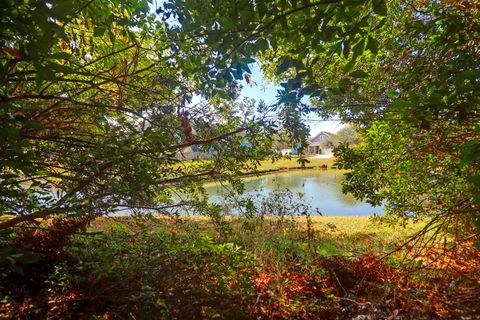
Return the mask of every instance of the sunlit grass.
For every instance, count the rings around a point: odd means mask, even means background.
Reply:
[[[203,234],[228,242],[232,242],[243,247],[247,247],[258,256],[265,258],[269,255],[277,255],[278,248],[272,248],[272,246],[288,244],[287,247],[296,246],[300,251],[311,254],[311,245],[317,246],[315,250],[319,255],[334,255],[351,256],[370,252],[385,253],[390,251],[397,245],[422,228],[423,223],[409,224],[405,227],[380,223],[370,217],[360,216],[316,216],[310,217],[310,227],[314,238],[307,241],[306,237],[308,226],[306,217],[297,217],[289,218],[278,226],[279,217],[266,217],[262,220],[258,218],[253,222],[254,228],[248,230],[244,229],[245,218],[235,217],[226,217],[225,221],[232,232],[228,236],[220,233],[208,217],[204,216],[181,217],[181,224],[167,217],[157,217],[161,225],[170,226],[179,232],[194,229]],[[132,223],[134,218],[126,217],[118,219],[124,223]],[[104,219],[99,225],[108,227],[109,223]],[[273,257],[267,260],[277,259]]]
[[[258,169],[261,171],[277,170],[282,169],[296,168],[300,168],[301,164],[298,162],[298,158],[293,158],[289,159],[281,159],[272,163],[272,161],[262,161]],[[307,167],[319,167],[325,164],[329,168],[334,164],[334,158],[306,158],[309,162],[304,165]]]
[[[273,161],[269,160],[260,161],[260,165],[257,167],[257,171],[261,172],[288,169],[301,168],[302,166],[298,161],[298,157],[293,157],[290,159],[281,159]],[[309,157],[305,158],[310,162],[304,164],[307,167],[320,167],[326,165],[329,169],[333,166],[335,159],[333,158],[315,158]],[[173,166],[174,168],[189,167],[204,167],[208,165],[212,161],[208,160],[190,160],[184,161],[178,163]]]

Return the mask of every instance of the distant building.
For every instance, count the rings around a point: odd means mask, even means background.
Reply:
[[[197,145],[193,145],[193,146],[185,148],[181,150],[177,151],[176,157],[180,160],[192,160],[197,159],[204,160],[208,160],[212,158],[212,154],[215,153],[213,149],[208,152],[202,151],[200,147]]]
[[[288,148],[285,148],[281,149],[276,151],[278,151],[283,155],[290,155],[292,151],[292,149]]]
[[[181,150],[177,151],[176,157],[180,160],[192,160],[197,159],[204,160],[208,160],[212,159],[212,156],[217,153],[216,147],[212,145],[207,147],[207,146],[192,145]],[[247,140],[245,138],[240,144],[241,147],[248,150],[252,148],[254,145]],[[241,132],[240,135],[245,136],[244,132]]]
[[[307,140],[308,146],[304,151],[305,153],[314,154],[326,155],[331,154],[333,149],[333,145],[331,141],[332,133],[323,131],[312,137]],[[299,146],[295,148],[278,148],[277,151],[284,155],[297,155]]]
[[[328,154],[332,152],[332,146],[330,140],[330,139],[333,135],[332,133],[324,131],[323,131],[307,140],[309,144],[307,148],[307,150],[306,148],[307,153],[318,154]]]

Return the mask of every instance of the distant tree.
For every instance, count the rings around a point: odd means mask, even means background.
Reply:
[[[289,149],[291,146],[291,142],[286,131],[282,130],[280,130],[275,134],[274,139],[274,147],[277,152],[279,152],[284,149]]]
[[[361,140],[358,134],[352,126],[346,126],[341,129],[336,133],[329,139],[331,142],[333,146],[337,146],[341,144],[347,144],[352,146],[357,144],[361,142]]]

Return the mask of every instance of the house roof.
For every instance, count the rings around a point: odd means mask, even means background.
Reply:
[[[321,131],[321,132],[307,140],[311,143],[323,141],[319,139],[322,136],[331,137],[333,134],[329,132],[325,131]]]

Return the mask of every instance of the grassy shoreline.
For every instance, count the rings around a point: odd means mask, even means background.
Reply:
[[[294,169],[301,169],[306,167],[311,168],[315,168],[325,166],[331,168],[335,161],[335,158],[318,158],[308,157],[306,158],[309,162],[305,164],[305,167],[303,167],[297,162],[298,158],[284,159],[280,159],[274,162],[270,161],[261,161],[259,168],[259,171],[279,170]]]
[[[199,235],[208,236],[223,242],[231,242],[241,246],[255,247],[255,240],[260,243],[265,240],[263,230],[267,233],[281,231],[280,234],[284,236],[289,232],[297,235],[310,233],[309,237],[316,240],[317,249],[325,255],[341,255],[364,254],[370,252],[385,253],[393,249],[398,243],[408,238],[423,227],[426,222],[411,224],[404,226],[388,225],[380,222],[372,217],[366,216],[316,216],[302,217],[298,216],[281,218],[268,216],[263,218],[246,219],[242,217],[230,216],[224,217],[223,222],[226,229],[222,230],[222,226],[212,223],[212,219],[206,216],[187,216],[176,218],[161,216],[155,216],[143,222],[132,217],[124,216],[112,218],[99,218],[93,225],[92,231],[104,230],[110,232],[120,225],[131,227],[140,224],[176,230],[195,230]],[[252,239],[244,238],[245,232],[245,223],[250,223],[250,235]],[[226,233],[231,235],[226,237]]]
[[[245,172],[246,175],[251,174],[266,172],[273,172],[281,170],[297,169],[314,168],[324,167],[331,168],[334,164],[336,158],[321,158],[307,157],[308,162],[302,167],[298,161],[298,157],[293,157],[289,159],[285,158],[274,161],[268,160],[260,161],[260,165],[258,166],[257,171],[253,173],[249,172]],[[193,163],[208,163],[209,160],[190,160],[186,161],[183,161],[176,165],[190,166],[195,164]]]
[[[271,174],[280,173],[291,171],[302,170],[313,170],[317,169],[326,170],[331,170],[335,160],[334,158],[307,158],[310,162],[303,166],[302,166],[297,162],[297,158],[290,159],[282,159],[274,162],[268,161],[261,161],[260,165],[255,172],[246,172],[238,177],[243,180],[247,180],[250,178],[254,178],[260,176]],[[211,179],[204,182],[204,186],[209,186],[218,182],[220,180]]]

